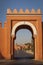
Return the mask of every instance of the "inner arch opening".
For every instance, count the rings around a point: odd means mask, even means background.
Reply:
[[[35,49],[34,49],[34,37],[33,37],[33,31],[31,27],[27,25],[21,25],[17,27],[15,31],[15,38],[14,38],[14,43],[13,44],[14,44],[14,50],[13,51],[14,51],[14,54],[13,54],[15,59],[18,59],[18,58],[28,58],[28,59],[33,59],[35,56],[34,56],[35,54],[34,54],[35,52],[34,51]],[[21,40],[20,40],[20,35],[21,35]],[[30,39],[30,40],[27,40],[27,39]],[[20,40],[19,42],[17,40]],[[24,39],[23,39],[24,36]],[[21,40],[23,40],[21,41]],[[19,35],[18,34],[19,34]],[[17,35],[18,35],[18,36]]]

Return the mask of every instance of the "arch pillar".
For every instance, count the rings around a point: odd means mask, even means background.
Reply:
[[[37,50],[37,36],[35,35],[33,35],[34,39],[34,50],[35,60],[39,59],[38,58],[37,53],[38,55]]]
[[[11,38],[11,59],[15,58],[14,57],[14,34]]]
[[[42,60],[42,53],[39,53],[43,50],[41,49],[40,51],[40,47],[38,46],[40,46],[38,38],[38,36],[34,35],[34,39],[35,47],[34,45],[35,49],[35,60]]]

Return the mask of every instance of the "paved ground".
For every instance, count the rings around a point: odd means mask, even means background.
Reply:
[[[20,59],[22,60],[18,59],[20,60],[0,60],[0,65],[43,65],[43,61],[39,61],[28,59],[22,59],[24,60]]]
[[[22,57],[20,58],[24,57],[22,58],[26,57],[30,58],[28,57],[34,57],[34,55],[33,54],[29,52],[27,53],[26,51],[22,50],[16,50],[14,54],[14,57]]]

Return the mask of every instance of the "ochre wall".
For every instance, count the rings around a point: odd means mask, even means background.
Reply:
[[[39,44],[36,44],[37,57],[35,58],[40,57],[37,59],[41,59],[42,58],[41,55],[43,54],[40,55],[41,52],[42,54],[42,49],[41,45],[42,46],[41,42],[42,44],[42,34],[41,30],[42,32],[42,28],[40,26],[42,25],[41,21],[42,21],[40,16],[22,16],[24,17],[20,16],[7,16],[7,22],[4,23],[4,27],[3,29],[0,25],[0,30],[1,28],[0,32],[1,30],[0,35],[1,44],[0,42],[1,46],[0,49],[1,47],[1,54],[2,54],[4,58],[8,59],[11,58],[10,50],[11,52],[10,47],[11,49],[11,29],[12,31],[11,26],[13,28],[14,25],[18,22],[23,21],[21,20],[25,21],[24,20],[32,23],[32,25],[33,23],[35,27],[36,27],[38,35],[37,36],[37,41],[35,41]],[[33,19],[34,21],[32,21]],[[40,43],[40,47],[39,45]],[[12,21],[11,22],[11,20],[12,20]],[[37,21],[35,21],[35,20],[36,20]],[[39,22],[40,22],[40,23],[39,24]],[[39,27],[40,27],[40,28],[39,29]],[[39,34],[39,32],[40,32],[40,33]],[[41,33],[41,36],[40,34]],[[40,40],[40,41],[39,42],[39,40]],[[41,50],[41,51],[40,52],[40,50]]]
[[[0,21],[0,52],[1,54],[1,49],[2,39],[2,35],[1,37],[2,33],[1,35],[2,31],[2,23]]]
[[[11,55],[13,50],[12,49],[12,43],[13,45],[12,40],[12,36],[11,35],[13,26],[17,23],[21,21],[26,21],[32,23],[36,28],[37,32],[37,36],[34,36],[35,40],[35,59],[38,60],[42,60],[43,55],[42,52],[43,51],[42,46],[42,18],[40,14],[40,16],[38,15],[39,16],[36,15],[32,16],[32,15],[27,16],[23,15],[24,16],[18,15],[18,16],[11,14],[11,12],[9,9],[8,13],[10,14],[7,14],[6,16],[6,20],[8,21],[5,21],[3,29],[2,27],[2,23],[0,23],[0,52],[3,57],[3,58],[7,59],[11,59]],[[21,14],[19,13],[23,14],[22,10],[19,11],[22,11],[18,13]],[[33,12],[35,10],[32,10],[31,14],[35,12]],[[15,9],[15,11],[17,15],[17,11]],[[39,15],[40,11],[40,9],[38,12]],[[27,14],[28,14],[28,13],[27,12]],[[37,13],[35,13],[35,14],[36,14]],[[9,12],[10,11],[10,13]]]
[[[0,23],[0,53],[3,58],[4,52],[4,28],[2,28],[2,23]]]
[[[8,47],[7,40],[7,36],[8,38],[7,33],[7,23],[6,25],[7,21],[6,23],[5,21],[4,26],[3,28],[1,22],[0,25],[0,58],[1,56],[3,60],[4,58],[7,59],[8,59],[8,52],[7,48],[8,50],[7,45]]]
[[[11,44],[10,44],[11,41],[10,40],[11,40],[11,35],[10,34],[11,34],[11,30],[12,30],[11,28],[13,28],[13,27],[17,23],[21,21],[27,21],[33,24],[36,27],[37,30],[37,36],[35,36],[36,37],[36,42],[35,43],[37,44],[35,45],[35,55],[37,56],[35,58],[39,60],[42,59],[42,17],[41,16],[36,16],[34,15],[34,16],[13,16],[13,15],[9,16],[7,15],[8,31],[9,31],[9,34],[8,34],[8,43],[9,43],[8,47],[9,46],[9,48],[10,48],[10,46]],[[9,49],[9,54],[10,54],[10,49]],[[39,32],[41,32],[39,33]],[[39,41],[39,40],[41,40]],[[40,33],[41,33],[41,34]],[[9,39],[10,39],[10,40]]]
[[[43,21],[42,23],[42,55],[43,53]]]

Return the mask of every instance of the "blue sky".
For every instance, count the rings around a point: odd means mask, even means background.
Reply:
[[[18,10],[20,10],[21,7],[23,10],[26,10],[27,7],[29,10],[33,10],[31,9],[34,8],[36,10],[40,8],[43,14],[43,0],[0,0],[0,21],[4,22],[6,19],[6,12],[8,8],[11,8],[13,10],[15,8]]]
[[[0,21],[2,21],[2,25],[6,19],[6,12],[8,8],[11,8],[13,10],[15,8],[19,11],[21,7],[25,12],[26,8],[27,8],[31,11],[33,7],[35,10],[36,10],[40,8],[43,14],[43,0],[0,0]],[[21,33],[23,33],[23,29],[21,32]],[[43,17],[42,15],[42,19],[43,21]],[[27,33],[26,31],[25,29],[25,33]],[[19,31],[18,35],[20,32],[21,31]],[[27,35],[28,35],[29,34],[27,34]],[[31,36],[31,35],[30,34],[30,36]]]
[[[30,42],[31,44],[32,40],[32,35],[31,31],[30,31],[27,29],[22,29],[18,30],[18,31],[16,35],[15,43],[22,44]]]

